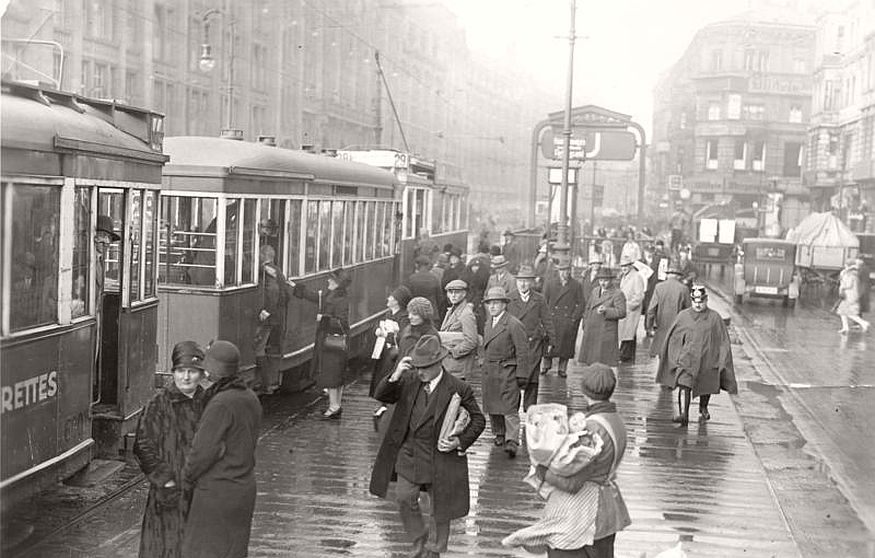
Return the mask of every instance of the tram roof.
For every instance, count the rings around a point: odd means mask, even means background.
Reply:
[[[193,136],[167,137],[164,144],[165,152],[170,155],[170,161],[164,168],[165,175],[183,174],[187,175],[200,174],[207,176],[226,175],[306,179],[337,184],[374,186],[380,188],[395,188],[396,180],[392,173],[363,163],[356,163],[316,154],[254,143],[213,137]]]
[[[20,149],[45,152],[74,151],[96,156],[132,158],[161,164],[165,159],[160,146],[160,136],[154,133],[155,122],[164,119],[161,114],[111,101],[89,98],[22,82],[3,81],[0,114],[2,126],[2,148],[7,149]]]

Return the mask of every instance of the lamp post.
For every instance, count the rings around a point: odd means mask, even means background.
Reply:
[[[203,32],[203,42],[201,46],[201,53],[198,65],[201,71],[209,74],[215,67],[216,61],[212,54],[212,47],[210,43],[210,18],[217,15],[227,19],[227,24],[229,31],[228,68],[226,88],[228,93],[228,100],[223,128],[229,131],[232,127],[233,119],[234,59],[235,53],[235,21],[227,17],[225,13],[218,9],[213,8],[206,11],[202,16]]]
[[[566,101],[563,130],[563,141],[564,149],[562,161],[562,176],[560,196],[560,211],[557,232],[557,241],[554,249],[560,265],[569,262],[569,256],[570,246],[568,242],[568,181],[570,153],[570,144],[572,133],[571,118],[573,83],[574,55],[575,34],[576,30],[575,22],[576,18],[576,0],[570,0],[569,58],[567,80]]]

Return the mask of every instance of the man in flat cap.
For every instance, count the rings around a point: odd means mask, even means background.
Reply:
[[[684,426],[688,424],[691,397],[699,397],[699,422],[710,420],[709,406],[710,396],[723,390],[735,395],[738,390],[735,376],[729,335],[721,315],[707,307],[708,294],[704,286],[695,285],[691,291],[691,307],[681,311],[668,333],[661,351],[656,382],[672,389],[677,388],[678,413],[671,420]]]
[[[446,284],[446,290],[449,306],[440,328],[440,336],[444,347],[448,350],[448,354],[444,361],[444,368],[451,374],[463,380],[470,376],[474,368],[478,344],[477,321],[472,306],[467,299],[468,284],[463,279],[455,279]]]

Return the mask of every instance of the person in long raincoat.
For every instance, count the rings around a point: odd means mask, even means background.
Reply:
[[[620,362],[634,362],[636,353],[637,339],[637,331],[642,311],[642,306],[646,289],[646,282],[633,265],[636,260],[625,257],[621,260],[620,288],[626,300],[626,315],[618,322],[618,335],[620,343],[620,351],[619,358]]]
[[[558,265],[558,277],[547,282],[544,292],[548,310],[552,317],[556,336],[552,344],[552,348],[543,359],[541,373],[546,375],[550,370],[555,357],[558,361],[558,373],[560,377],[566,377],[567,365],[569,359],[573,358],[580,324],[585,306],[584,292],[579,282],[571,277],[571,266],[567,263]]]
[[[699,422],[710,420],[709,406],[710,396],[723,390],[731,394],[738,393],[731,350],[731,344],[726,326],[720,314],[707,307],[707,292],[704,286],[695,285],[691,292],[691,307],[680,312],[668,333],[661,353],[657,375],[657,382],[668,387],[677,388],[678,412],[672,420],[683,425],[688,425],[690,398],[699,397]]]
[[[583,337],[578,361],[583,364],[592,364],[599,362],[616,368],[619,356],[618,323],[626,314],[626,301],[622,291],[612,284],[613,275],[609,268],[601,268],[597,276],[598,285],[592,291],[587,301],[583,319]]]
[[[675,266],[671,266],[667,271],[667,279],[657,284],[649,304],[645,318],[645,328],[653,333],[650,348],[650,355],[656,357],[660,355],[668,332],[680,311],[690,307],[689,289],[681,281],[681,271]]]
[[[511,294],[507,310],[510,314],[520,320],[524,327],[528,337],[530,358],[529,362],[530,370],[528,382],[525,386],[521,386],[524,391],[523,404],[524,411],[537,402],[541,360],[554,341],[555,337],[555,331],[550,313],[543,295],[533,290],[533,284],[536,276],[532,265],[522,264],[516,277],[518,292]]]

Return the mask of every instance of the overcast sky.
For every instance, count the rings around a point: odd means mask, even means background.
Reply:
[[[573,102],[574,106],[592,103],[630,115],[650,132],[651,125],[652,91],[660,74],[671,66],[683,53],[697,30],[708,23],[730,18],[765,0],[578,0],[577,29]],[[570,0],[442,0],[456,14],[467,31],[469,47],[494,56],[513,56],[542,81],[555,83],[561,104],[555,110],[562,110],[565,96],[568,54],[567,38],[569,29]]]

